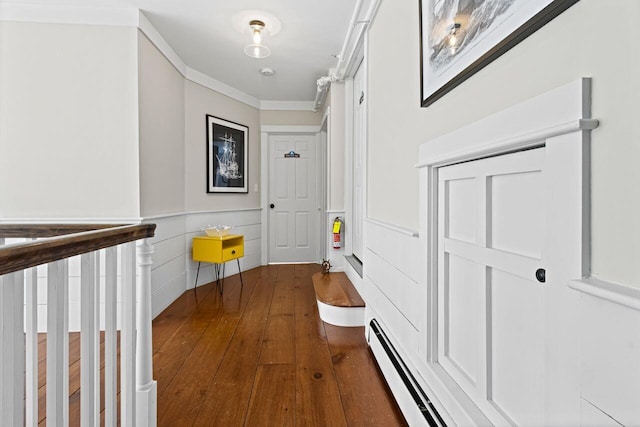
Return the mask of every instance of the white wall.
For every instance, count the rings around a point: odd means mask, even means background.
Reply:
[[[136,28],[0,22],[0,219],[74,219],[78,218],[109,219],[135,218],[139,217],[137,75],[137,43]]]
[[[512,105],[581,77],[593,77],[593,115],[602,124],[592,133],[592,275],[613,281],[640,286],[640,211],[640,170],[636,165],[640,152],[640,128],[634,125],[640,109],[636,99],[640,89],[640,81],[634,77],[640,73],[640,57],[634,44],[640,37],[640,29],[635,22],[640,13],[640,3],[633,0],[581,0],[561,15],[428,108],[420,108],[419,44],[418,1],[382,2],[370,31],[369,66],[369,171],[393,168],[393,173],[368,174],[368,213],[370,217],[412,229],[418,230],[418,173],[415,166],[419,144]]]
[[[185,84],[185,209],[190,212],[217,210],[256,208],[260,207],[260,111],[254,108],[190,81],[186,79]],[[249,193],[206,193],[206,118],[207,114],[244,125],[249,127],[248,187]],[[255,191],[255,185],[258,185],[258,192]]]
[[[345,85],[342,83],[332,83],[329,90],[330,92],[328,99],[331,99],[331,118],[328,139],[329,145],[328,152],[329,154],[328,163],[329,189],[328,194],[328,209],[331,210],[341,211],[345,209],[345,120]]]
[[[181,212],[185,210],[185,149],[184,145],[185,131],[185,117],[184,78],[151,42],[147,38],[143,33],[138,32],[139,121],[140,149],[140,195],[141,215],[145,216]]]
[[[319,126],[322,118],[321,112],[305,111],[279,110],[260,110],[260,117],[261,125],[296,126],[312,126],[316,125]]]

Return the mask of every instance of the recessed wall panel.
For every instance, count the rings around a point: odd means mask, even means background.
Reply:
[[[491,213],[490,218],[489,236],[490,247],[508,252],[535,258],[541,258],[544,232],[544,213],[546,208],[545,203],[546,198],[543,191],[543,176],[541,171],[534,171],[493,176],[488,178],[488,205]]]
[[[275,223],[276,221],[275,230],[276,230],[274,238],[275,246],[279,248],[287,248],[289,245],[288,229],[289,213],[285,211],[286,212],[275,212]]]
[[[306,158],[299,158],[297,159],[292,159],[290,160],[296,162],[296,166],[295,170],[296,176],[296,200],[304,200],[309,199],[310,189],[311,184],[308,170],[309,166],[309,160]]]
[[[544,399],[540,399],[544,394],[544,351],[539,350],[545,348],[544,335],[544,306],[543,301],[544,285],[492,268],[489,275],[491,294],[491,352],[492,358],[491,379],[492,399],[497,408],[517,425],[544,426]]]
[[[277,199],[288,199],[288,185],[287,181],[288,171],[286,161],[288,159],[280,158],[275,159],[274,177],[276,181],[274,187],[276,194],[275,194]]]
[[[296,248],[305,248],[310,246],[309,226],[310,216],[308,212],[296,212],[296,221],[295,225],[296,229]]]
[[[446,275],[448,279],[445,288],[446,335],[445,341],[446,345],[445,353],[447,358],[472,382],[476,382],[477,372],[477,366],[478,336],[479,326],[476,321],[477,317],[479,290],[482,269],[476,264],[465,259],[451,254],[447,254],[448,262],[446,263],[448,270]]]
[[[476,241],[476,211],[477,207],[476,186],[476,180],[473,178],[459,179],[446,181],[445,188],[446,236],[450,238],[472,243]]]

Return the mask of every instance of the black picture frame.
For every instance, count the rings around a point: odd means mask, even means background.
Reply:
[[[426,107],[432,104],[460,84],[535,32],[574,4],[580,0],[478,0],[458,3],[450,0],[419,0],[420,32],[420,68],[421,106]],[[452,10],[457,3],[459,10]],[[461,10],[461,3],[465,9]]]
[[[247,126],[210,115],[206,115],[207,143],[207,193],[248,193],[248,150],[249,130]]]

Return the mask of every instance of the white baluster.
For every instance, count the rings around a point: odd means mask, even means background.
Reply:
[[[120,358],[121,380],[120,388],[121,402],[121,426],[126,427],[135,425],[136,404],[135,387],[135,351],[136,289],[135,242],[122,244],[122,269],[121,292],[121,313]]]
[[[26,367],[26,426],[37,426],[38,422],[38,315],[37,268],[35,267],[30,269],[26,270]]]
[[[115,427],[117,424],[117,247],[110,247],[105,250],[105,363],[105,427]]]
[[[81,358],[81,371],[80,375],[81,385],[81,426],[100,426],[100,402],[99,398],[100,392],[100,382],[98,373],[100,368],[99,359],[99,326],[96,322],[96,313],[99,309],[99,304],[96,277],[96,252],[81,255],[81,326],[80,330]]]
[[[24,272],[21,271],[0,276],[0,344],[0,393],[0,424],[10,426],[21,426],[24,422],[24,390],[25,349],[23,312],[24,302]]]
[[[69,422],[69,357],[68,352],[69,346],[68,323],[68,259],[48,263],[47,321],[47,357],[46,380],[46,406],[47,426],[53,427],[68,426]]]
[[[154,249],[147,238],[137,242],[138,268],[139,275],[137,285],[137,343],[136,364],[137,414],[136,419],[138,427],[156,426],[157,420],[157,383],[153,379],[152,348],[152,330],[151,275],[152,256]]]

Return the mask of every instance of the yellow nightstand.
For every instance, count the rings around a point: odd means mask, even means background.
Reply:
[[[243,280],[240,268],[239,258],[244,256],[244,235],[227,235],[222,237],[204,236],[200,236],[194,237],[192,241],[193,245],[192,257],[194,261],[198,261],[198,267],[194,292],[197,287],[197,281],[201,262],[206,262],[213,263],[216,277],[216,282],[221,294],[223,293],[224,271],[225,263],[234,259],[237,260],[241,283],[243,287]],[[221,266],[222,268],[222,278],[221,275]]]

